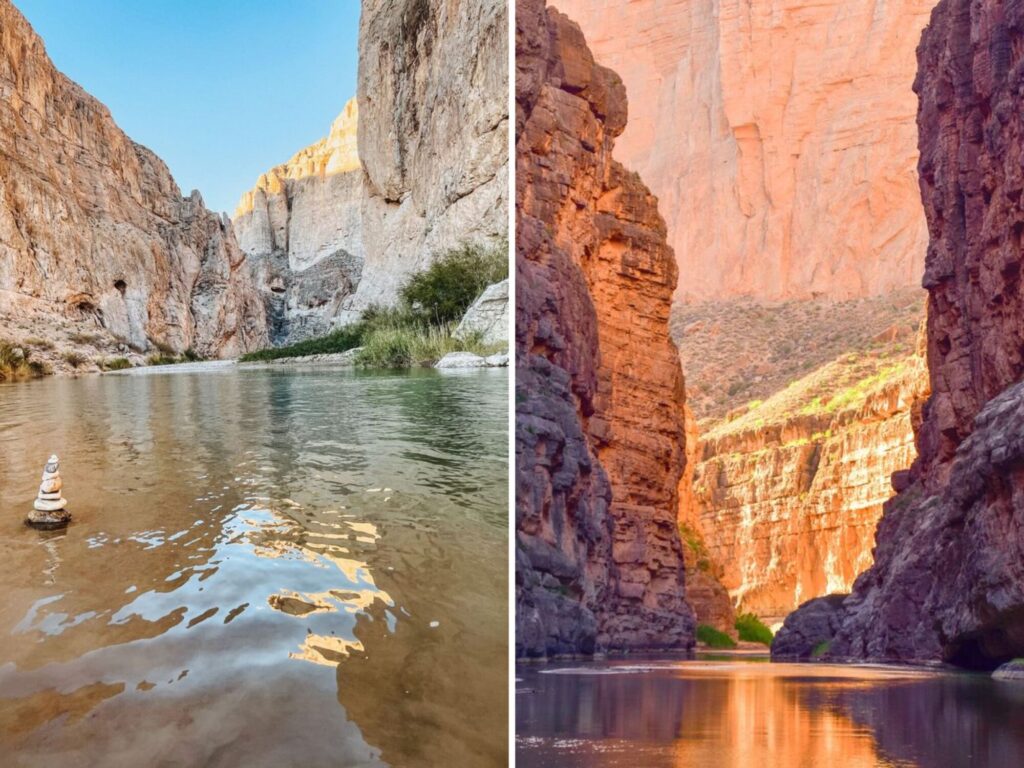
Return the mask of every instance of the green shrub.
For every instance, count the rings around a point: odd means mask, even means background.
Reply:
[[[500,281],[508,277],[508,241],[502,241],[495,245],[485,246],[473,244],[465,244],[445,252],[426,269],[412,276],[400,291],[400,297],[405,308],[431,323],[439,325],[460,320],[468,308],[487,286]]]
[[[755,642],[770,646],[773,638],[773,634],[769,628],[764,624],[760,620],[757,616],[751,613],[738,615],[735,622],[735,627],[738,632],[740,640],[748,642]]]
[[[711,562],[710,555],[700,534],[686,523],[680,522],[678,526],[681,540],[691,552],[694,563],[698,569],[703,572],[711,572]]]
[[[812,659],[820,658],[828,652],[830,648],[830,641],[822,641],[815,645],[812,651],[811,656]]]
[[[53,348],[54,344],[51,341],[37,337],[29,337],[25,339],[25,344],[40,349],[44,349],[48,350]]]
[[[464,341],[456,339],[451,335],[452,326],[430,326],[411,323],[406,325],[394,324],[376,325],[366,331],[362,347],[355,361],[358,366],[377,368],[401,368],[431,365],[450,352],[465,351],[484,356],[497,351],[472,339]]]
[[[62,359],[74,368],[77,368],[87,362],[88,362],[88,357],[74,351],[69,351],[62,354]]]
[[[737,644],[729,635],[708,625],[702,624],[697,626],[696,635],[697,640],[712,648],[720,649],[727,648],[735,648]]]
[[[106,370],[114,371],[127,369],[132,367],[131,363],[128,359],[121,357],[107,360],[102,363],[102,367]]]
[[[30,354],[25,348],[6,342],[0,342],[0,381],[15,381],[33,377],[37,375],[44,375],[45,365],[30,360]]]
[[[147,365],[152,366],[172,365],[178,363],[179,359],[173,356],[169,356],[163,353],[159,353],[148,356],[146,360]]]
[[[77,332],[73,332],[69,334],[69,338],[72,342],[80,344],[88,344],[92,345],[99,341],[103,338],[101,334]]]
[[[363,323],[357,323],[336,330],[325,336],[306,340],[287,346],[276,348],[270,348],[245,354],[239,358],[241,362],[258,362],[284,358],[338,353],[347,351],[361,345],[364,328]]]

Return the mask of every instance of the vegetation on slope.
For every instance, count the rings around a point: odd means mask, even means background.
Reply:
[[[711,648],[720,649],[728,649],[735,648],[737,644],[729,635],[706,624],[702,624],[697,626],[696,635],[696,639]]]
[[[0,340],[0,382],[18,381],[48,374],[49,372],[45,363],[32,360],[28,349]]]
[[[508,244],[503,241],[490,246],[462,245],[444,253],[427,269],[413,275],[399,293],[399,303],[392,308],[370,307],[358,322],[336,330],[325,336],[282,347],[266,349],[244,355],[239,359],[244,363],[345,352],[360,347],[355,362],[362,367],[401,368],[433,363],[449,352],[466,351],[481,355],[493,354],[505,345],[485,346],[478,339],[455,339],[452,334],[468,308],[490,284],[500,281],[508,277]]]
[[[923,291],[907,288],[887,295],[840,302],[813,300],[770,303],[742,300],[675,306],[670,327],[678,346],[687,378],[687,401],[704,428],[733,412],[747,410],[831,362],[852,355],[895,361],[904,359],[915,351],[918,328],[924,316]],[[847,385],[851,382],[832,387],[833,392]]]
[[[789,423],[798,417],[835,416],[844,412],[861,408],[886,388],[907,377],[923,378],[924,359],[913,353],[900,353],[893,347],[865,352],[845,354],[823,365],[802,378],[791,382],[765,400],[752,402],[745,407],[733,410],[715,424],[705,422],[705,439],[709,440],[775,425]],[[813,435],[813,439],[830,437],[830,432]]]
[[[755,615],[751,613],[745,613],[736,617],[735,626],[741,641],[760,643],[770,647],[774,636],[771,630]]]

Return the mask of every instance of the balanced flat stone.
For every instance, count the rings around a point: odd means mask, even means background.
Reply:
[[[44,468],[42,480],[37,497],[34,502],[33,507],[26,520],[26,524],[39,529],[53,529],[66,526],[70,522],[71,514],[65,509],[68,502],[61,495],[62,482],[59,472],[59,458],[55,455],[51,455]]]

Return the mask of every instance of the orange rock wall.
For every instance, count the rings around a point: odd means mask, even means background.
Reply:
[[[935,0],[826,0],[822,2],[762,0],[557,0],[557,7],[579,21],[598,60],[620,73],[629,93],[631,120],[615,148],[616,158],[640,174],[658,197],[682,274],[678,294],[689,301],[748,295],[772,300],[820,295],[846,299],[919,284],[928,237],[916,177],[916,100],[911,89],[916,70],[914,51]]]
[[[923,360],[918,358],[906,373],[878,390],[859,409],[815,417],[797,417],[780,427],[714,438],[713,431],[703,445],[701,461],[695,465],[694,492],[701,516],[701,528],[712,559],[721,569],[721,581],[742,611],[773,619],[780,618],[813,597],[849,591],[855,578],[871,565],[875,530],[884,502],[894,494],[890,481],[891,473],[908,468],[916,457],[913,423],[927,391],[927,376]]]
[[[656,201],[638,177],[611,159],[611,146],[626,122],[626,98],[619,77],[595,63],[577,25],[537,0],[517,2],[517,328],[517,510],[517,654],[533,656],[611,649],[693,647],[693,617],[684,597],[684,562],[676,524],[678,483],[684,469],[684,386],[676,349],[669,336],[667,321],[678,272]]]

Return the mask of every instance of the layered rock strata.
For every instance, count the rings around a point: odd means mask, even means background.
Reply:
[[[251,261],[266,307],[271,341],[278,345],[325,334],[332,326],[345,300],[355,292],[361,278],[365,255],[362,240],[363,176],[357,150],[358,106],[352,98],[332,125],[328,136],[295,154],[290,160],[262,174],[253,189],[242,195],[233,219],[239,243]]]
[[[508,0],[365,0],[360,19],[358,90],[359,112],[358,150],[364,173],[364,195],[361,210],[365,263],[356,294],[345,304],[342,320],[350,319],[372,304],[390,305],[407,276],[428,266],[436,255],[462,242],[485,242],[508,236]]]
[[[927,239],[915,172],[917,155],[913,97],[914,51],[934,0],[830,0],[782,4],[761,0],[558,0],[557,7],[579,20],[597,58],[620,73],[630,94],[632,119],[616,146],[616,158],[640,173],[660,200],[681,272],[689,276],[677,290],[687,300],[704,300],[743,295],[769,299],[866,296],[919,282]]]
[[[916,436],[920,455],[910,471],[893,477],[899,493],[887,506],[878,528],[874,565],[857,580],[850,596],[838,607],[833,636],[785,644],[789,656],[806,656],[809,642],[828,642],[830,656],[911,661],[944,661],[975,668],[991,668],[1024,654],[1024,397],[1021,319],[1024,315],[1020,239],[1024,224],[1022,156],[1024,152],[1024,4],[994,1],[941,0],[920,45],[918,77],[921,187],[931,236],[924,281],[929,294],[928,355],[932,393]],[[805,636],[806,610],[802,608],[787,619],[782,638]]]
[[[162,160],[119,130],[106,107],[57,70],[47,55],[42,41],[8,0],[0,0],[0,325],[16,342],[32,336],[45,338],[51,352],[60,352],[70,330],[93,335],[98,346],[140,351],[159,346],[174,353],[192,349],[203,356],[233,356],[265,344],[266,330],[260,298],[229,221],[206,210],[198,191],[184,198]]]
[[[747,427],[732,429],[728,422],[705,434],[701,443],[701,454],[694,467],[694,492],[710,561],[721,566],[720,580],[741,612],[752,612],[769,620],[780,619],[807,599],[836,592],[848,592],[858,574],[871,565],[875,530],[884,503],[893,495],[889,475],[910,465],[916,456],[913,425],[928,390],[923,359],[913,356],[902,371],[880,382],[849,407],[810,409],[762,426],[755,417]]]
[[[626,123],[626,94],[617,75],[595,63],[578,26],[540,0],[518,0],[516,22],[517,231],[516,236],[516,652],[520,657],[646,648],[692,648],[694,620],[684,595],[684,560],[676,524],[678,483],[684,468],[683,382],[675,348],[668,336],[668,314],[678,272],[655,199],[639,179],[611,158],[612,144]]]

